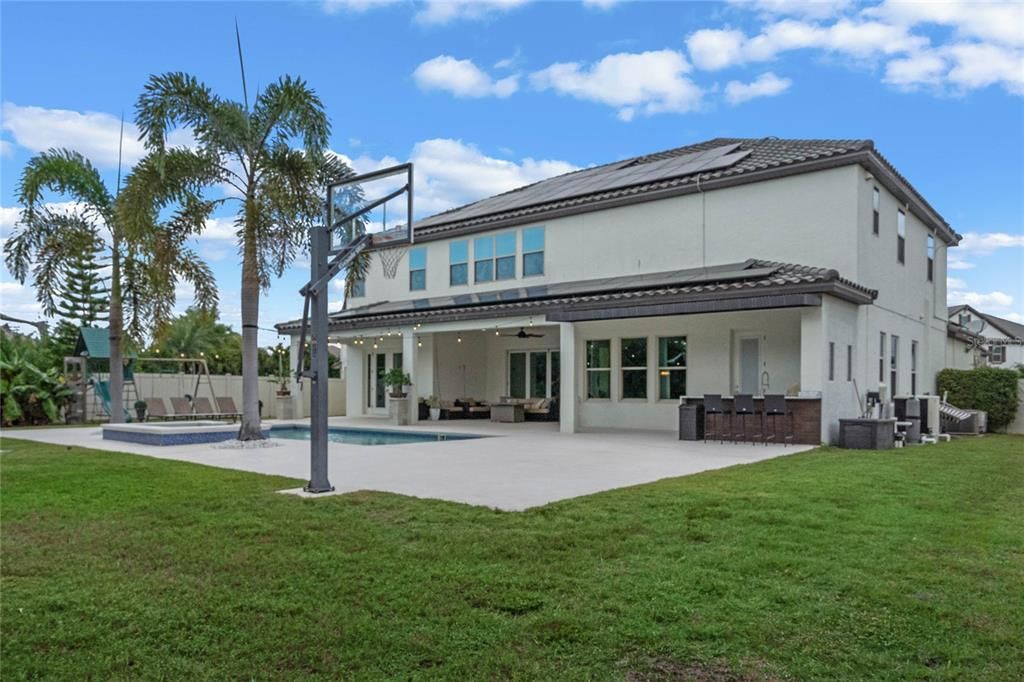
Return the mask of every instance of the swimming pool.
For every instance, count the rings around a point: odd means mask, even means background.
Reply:
[[[367,445],[387,445],[476,439],[486,437],[481,435],[433,432],[394,431],[354,428],[330,427],[328,431],[328,441],[336,443]],[[310,437],[310,428],[302,426],[273,426],[270,431],[270,436],[276,438],[308,441]]]

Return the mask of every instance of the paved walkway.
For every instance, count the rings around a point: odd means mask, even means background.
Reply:
[[[673,433],[641,431],[592,431],[571,435],[560,434],[555,423],[492,424],[486,421],[436,422],[407,427],[393,427],[385,419],[333,417],[330,425],[489,435],[485,439],[372,446],[329,444],[329,477],[338,494],[360,490],[375,490],[517,511],[569,498],[801,452],[811,446],[790,446],[680,442]],[[102,440],[99,427],[9,431],[9,437],[131,453],[306,480],[309,469],[309,442],[281,439],[279,447],[252,449],[220,449],[210,445],[160,447]]]

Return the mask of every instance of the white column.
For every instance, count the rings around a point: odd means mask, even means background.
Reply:
[[[305,418],[308,414],[305,409],[304,391],[308,391],[310,384],[309,380],[305,380],[300,384],[295,377],[295,372],[299,365],[299,361],[302,356],[301,337],[293,334],[290,339],[289,366],[285,369],[290,377],[289,381],[292,403],[292,413],[298,418]]]
[[[345,368],[346,416],[360,416],[365,414],[366,392],[366,353],[363,346],[358,346],[350,343],[343,346],[343,364]]]
[[[801,310],[800,362],[800,385],[801,391],[822,391],[825,372],[824,368],[826,352],[822,311],[822,307],[808,307]]]
[[[418,384],[422,378],[417,373],[417,344],[414,330],[410,327],[402,330],[402,353],[403,369],[411,378],[412,383],[408,395],[409,423],[414,424],[418,422],[418,400],[417,396],[419,391]]]
[[[577,376],[578,366],[576,334],[575,325],[571,323],[559,323],[560,345],[560,400],[559,404],[560,416],[560,432],[565,433],[576,433],[578,426],[578,416],[577,412],[579,387]]]

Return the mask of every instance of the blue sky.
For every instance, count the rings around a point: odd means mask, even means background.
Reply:
[[[14,193],[22,166],[35,152],[55,145],[78,149],[94,160],[115,184],[118,118],[123,110],[130,119],[136,97],[150,74],[174,70],[190,71],[223,96],[241,98],[233,20],[240,22],[251,89],[287,73],[305,77],[323,98],[333,122],[332,148],[363,170],[410,158],[417,164],[417,206],[427,214],[578,167],[722,136],[869,138],[966,239],[951,255],[950,303],[969,302],[993,314],[1024,321],[1024,5],[1015,4],[798,2],[686,3],[579,2],[429,2],[356,0],[349,2],[170,3],[1,3],[0,8],[2,128],[0,150],[0,237],[9,235],[17,218]],[[222,320],[239,327],[239,267],[228,221],[220,219],[197,244],[220,280]],[[297,291],[308,275],[301,262],[274,284],[261,306],[261,327],[300,313]],[[24,317],[39,316],[33,293],[0,268],[1,310]],[[129,161],[141,155],[141,144],[127,144]],[[265,331],[261,343],[274,343],[277,335]]]

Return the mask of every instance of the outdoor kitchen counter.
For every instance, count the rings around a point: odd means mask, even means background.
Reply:
[[[785,396],[787,409],[792,412],[792,421],[790,427],[793,432],[793,442],[804,444],[821,444],[821,398],[817,396]],[[702,405],[704,396],[683,396],[679,399],[681,404],[690,405]],[[764,396],[754,396],[755,411],[759,413],[763,411]],[[723,395],[722,399],[727,409],[732,409],[733,397]],[[769,416],[768,421],[770,429],[771,420]]]

